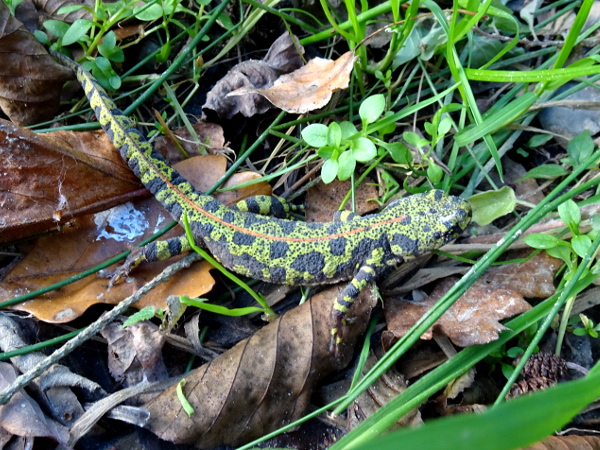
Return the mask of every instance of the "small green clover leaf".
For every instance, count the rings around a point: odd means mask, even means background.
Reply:
[[[368,124],[374,123],[381,115],[385,108],[385,98],[383,94],[379,94],[368,97],[364,100],[360,106],[359,111],[359,115],[363,123],[363,128]]]

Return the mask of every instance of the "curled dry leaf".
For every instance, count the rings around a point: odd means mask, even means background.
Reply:
[[[27,292],[47,286],[91,268],[115,255],[127,250],[134,244],[148,237],[172,220],[170,216],[155,199],[151,198],[133,204],[127,203],[106,211],[74,220],[57,235],[49,236],[37,240],[34,247],[23,260],[16,264],[0,283],[0,301],[4,301]],[[132,273],[131,282],[118,284],[107,291],[107,279],[91,276],[69,285],[14,307],[32,314],[41,320],[58,323],[68,322],[78,317],[90,306],[97,303],[115,304],[133,293],[177,259],[172,258],[166,261],[142,265]],[[165,299],[170,295],[201,296],[212,289],[215,281],[208,272],[213,266],[203,262],[194,264],[180,276],[173,276],[136,303],[136,307],[154,306],[165,309]],[[206,190],[225,172],[227,161],[221,156],[204,156],[189,159],[175,166],[199,190]],[[229,191],[216,196],[221,202],[233,203],[249,196],[272,193],[267,182],[261,182],[239,191]],[[225,186],[235,185],[253,178],[259,178],[258,174],[247,172],[233,176]],[[162,238],[180,235],[184,231],[177,226]]]
[[[83,215],[105,210],[140,195],[148,195],[138,180],[124,163],[104,132],[56,132],[40,135],[0,119],[0,158],[2,162],[2,175],[0,179],[0,243],[9,242],[43,232]]]
[[[350,76],[355,58],[354,53],[350,51],[341,56],[336,60],[330,60],[319,58],[312,59],[303,67],[289,74],[281,76],[274,82],[272,87],[264,89],[246,86],[231,92],[228,96],[257,93],[268,99],[272,104],[289,113],[303,114],[324,107],[329,101],[334,92],[348,87]]]
[[[107,325],[102,329],[101,333],[108,343],[108,364],[111,375],[126,387],[135,385],[145,380],[149,382],[160,381],[168,378],[167,369],[162,358],[161,351],[166,337],[158,331],[158,326],[148,321],[135,323],[125,328],[122,327],[124,320],[117,320]]]
[[[546,298],[554,293],[553,277],[561,265],[559,261],[541,252],[526,262],[517,264],[508,264],[492,268],[469,288],[440,319],[434,326],[423,335],[423,339],[431,339],[433,328],[446,335],[457,345],[462,347],[490,342],[496,339],[499,332],[505,329],[498,321],[529,310],[530,306],[522,297]],[[388,303],[386,310],[386,318],[389,330],[382,335],[386,347],[405,334],[420,317],[429,309],[450,289],[457,279],[452,277],[441,281],[425,301],[412,303],[393,301]],[[520,252],[515,257],[525,257],[528,253]]]
[[[73,77],[71,70],[56,63],[48,54],[42,45],[23,27],[22,23],[11,16],[9,9],[4,2],[0,2],[0,109],[15,123],[25,125],[37,123],[52,119],[58,110],[61,88],[65,81]]]
[[[318,380],[348,364],[359,335],[363,333],[376,298],[370,289],[365,289],[350,311],[347,328],[339,359],[333,358],[328,349],[331,323],[330,314],[334,299],[343,287],[336,286],[322,292],[303,304],[293,309],[217,358],[187,375],[184,392],[187,399],[195,409],[195,413],[188,417],[183,411],[174,386],[144,406],[152,413],[148,428],[163,439],[179,443],[190,443],[205,449],[225,445],[238,446],[289,423],[306,413],[312,393]]]
[[[248,60],[236,65],[208,92],[206,102],[202,108],[214,110],[220,117],[230,119],[239,112],[247,117],[263,113],[272,108],[272,105],[257,93],[242,97],[232,97],[227,95],[231,92],[242,87],[257,88],[263,88],[271,85],[281,74],[288,73],[302,66],[302,61],[298,51],[303,54],[304,50],[295,37],[291,37],[288,33],[285,33],[274,42],[263,60]]]
[[[38,404],[28,395],[23,390],[16,393],[6,405],[0,405],[0,427],[10,434],[25,437],[50,437],[61,443],[66,444],[69,437],[68,430],[63,426],[46,417]],[[0,362],[0,390],[4,390],[8,386],[15,381],[17,375],[13,367],[9,364],[5,362]]]

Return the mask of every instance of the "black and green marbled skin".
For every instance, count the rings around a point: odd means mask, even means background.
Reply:
[[[74,71],[102,127],[135,174],[178,222],[186,214],[196,240],[202,240],[214,257],[226,267],[240,274],[269,282],[296,285],[316,285],[351,280],[335,301],[332,310],[331,346],[335,351],[342,339],[341,328],[344,316],[363,288],[377,277],[385,268],[435,249],[456,238],[470,223],[471,209],[468,202],[438,190],[399,199],[378,213],[362,217],[340,213],[333,222],[304,223],[265,215],[278,208],[277,217],[286,216],[280,202],[271,202],[263,197],[249,199],[235,207],[227,207],[212,197],[196,190],[156,152],[135,127],[133,122],[118,109],[104,90],[86,69],[62,55],[54,54],[60,62]],[[122,274],[143,261],[162,260],[191,249],[187,239],[183,236],[149,244],[125,263]]]

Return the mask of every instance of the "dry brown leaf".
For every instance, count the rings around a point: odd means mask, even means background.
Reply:
[[[183,411],[174,386],[144,406],[152,413],[148,428],[160,437],[178,443],[190,443],[205,449],[225,445],[238,446],[293,421],[307,412],[311,395],[318,380],[348,364],[358,337],[364,332],[370,312],[377,300],[370,289],[365,290],[351,309],[349,320],[352,324],[345,331],[339,359],[333,358],[328,349],[331,323],[330,314],[333,302],[344,286],[336,286],[322,292],[303,304],[293,309],[217,358],[185,376],[184,394],[196,411],[189,418]]]
[[[145,239],[172,220],[170,216],[155,199],[150,198],[134,204],[129,203],[94,215],[76,219],[58,235],[48,236],[37,240],[35,246],[22,261],[15,265],[0,284],[0,301],[8,300],[18,295],[50,285],[95,266],[109,258],[126,250],[133,244]],[[108,280],[94,276],[88,277],[13,308],[31,313],[43,321],[60,323],[70,321],[78,317],[90,306],[97,303],[115,304],[133,293],[177,259],[173,258],[167,261],[145,264],[136,269],[130,283],[121,283],[107,290]],[[154,306],[165,309],[168,295],[185,295],[197,297],[211,290],[215,282],[208,272],[213,267],[205,262],[194,264],[180,276],[174,276],[153,290],[136,303],[136,307]],[[224,173],[227,162],[222,156],[201,156],[180,163],[175,166],[197,189],[206,190]],[[271,195],[270,186],[263,181],[240,191],[229,191],[216,197],[221,201],[230,202],[258,194]],[[258,174],[246,172],[234,175],[225,186],[235,185],[248,180],[258,178]],[[182,234],[183,230],[177,226],[163,238]]]
[[[290,72],[302,66],[302,61],[298,51],[305,52],[295,37],[291,37],[288,33],[284,33],[272,45],[264,59],[260,61],[254,60],[248,60],[236,65],[208,92],[206,101],[202,108],[214,110],[220,117],[230,119],[239,112],[246,117],[250,117],[256,114],[261,114],[272,108],[271,104],[258,94],[254,94],[241,97],[237,96],[233,97],[227,95],[231,92],[242,87],[261,88],[269,86],[282,74]]]
[[[0,109],[16,124],[29,125],[52,119],[58,110],[59,105],[61,88],[65,81],[74,77],[71,70],[55,62],[48,54],[44,47],[23,27],[22,23],[11,16],[9,9],[4,2],[0,2]]]
[[[389,369],[379,378],[348,407],[348,430],[352,430],[378,410],[404,391],[408,385],[403,375],[393,367]],[[401,418],[396,423],[390,430],[406,426],[417,426],[423,423],[419,409],[415,408]],[[364,376],[378,361],[378,358],[373,352],[369,352],[368,358],[362,371]]]
[[[114,321],[103,328],[101,333],[108,343],[108,366],[112,377],[126,387],[135,385],[146,380],[150,382],[163,380],[168,378],[167,369],[163,361],[161,351],[166,337],[157,331],[159,327],[148,321],[140,322],[123,328],[124,319]]]
[[[290,113],[303,114],[324,107],[329,101],[334,92],[348,87],[350,76],[355,58],[353,50],[341,55],[337,60],[330,60],[319,58],[312,59],[306,65],[291,73],[281,76],[274,82],[272,87],[264,89],[248,86],[243,87],[228,94],[228,97],[256,93],[263,95],[274,105],[283,110]]]
[[[40,233],[69,221],[75,217],[104,210],[139,196],[149,195],[137,178],[124,163],[104,132],[56,132],[40,135],[0,119],[0,156],[3,172],[0,178],[0,242],[7,242]]]
[[[78,19],[85,19],[92,20],[93,18],[88,10],[81,8],[75,11],[65,14],[58,15],[57,13],[61,8],[76,5],[84,5],[93,9],[95,4],[93,0],[34,0],[33,2],[37,9],[42,11],[49,16],[67,23],[72,23]]]
[[[591,435],[585,436],[569,435],[571,436],[550,436],[537,443],[531,445],[523,448],[520,450],[596,450],[600,449],[600,437]]]
[[[431,340],[434,330],[449,337],[455,345],[463,347],[491,342],[497,338],[499,333],[506,328],[498,321],[530,309],[530,305],[516,292],[509,289],[497,288],[491,288],[484,282],[478,280],[454,304],[421,338]],[[382,337],[386,347],[405,334],[423,314],[436,304],[439,299],[455,284],[458,279],[452,277],[441,281],[431,294],[425,301],[412,303],[395,301],[389,301],[386,306],[386,319],[388,326],[388,331]]]
[[[554,278],[556,272],[563,264],[561,260],[551,257],[545,252],[540,252],[526,262],[517,264],[506,264],[489,268],[480,280],[487,282],[490,287],[509,287],[517,291],[525,298],[547,298],[555,293]],[[509,252],[506,257],[512,259],[525,258],[531,253],[531,249],[514,252]]]
[[[467,290],[449,310],[423,335],[422,339],[431,339],[434,329],[446,335],[457,345],[462,347],[490,342],[496,339],[499,332],[505,329],[498,321],[528,310],[530,306],[522,297],[546,298],[554,293],[553,277],[561,265],[560,261],[542,252],[524,263],[510,264],[491,268]],[[386,309],[386,319],[389,330],[383,334],[382,339],[386,348],[392,345],[397,339],[405,334],[424,313],[428,310],[450,289],[457,279],[452,277],[441,281],[425,301],[412,303],[396,301],[388,302]],[[516,258],[525,258],[530,251],[510,254]]]
[[[46,417],[40,407],[31,397],[21,390],[13,396],[9,402],[5,405],[0,405],[0,427],[10,434],[25,437],[47,437],[52,438],[66,445],[69,436],[68,431],[65,427],[57,423]],[[0,390],[4,390],[8,386],[16,380],[16,373],[13,367],[9,364],[5,362],[0,362]]]
[[[306,220],[309,222],[324,222],[331,221],[333,215],[338,209],[344,198],[351,188],[351,184],[349,180],[343,181],[335,180],[328,184],[320,183],[315,186],[310,188],[307,194],[305,202],[306,212]],[[366,182],[360,184],[356,190],[356,202],[357,214],[363,215],[377,208],[379,205],[372,199],[377,197],[377,189],[372,183]],[[351,210],[351,203],[349,201],[344,209]]]

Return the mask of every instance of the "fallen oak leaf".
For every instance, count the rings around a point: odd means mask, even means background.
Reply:
[[[421,338],[431,340],[433,328],[446,335],[458,346],[466,346],[486,343],[497,339],[497,334],[505,328],[497,321],[528,310],[530,306],[522,297],[546,298],[554,293],[553,280],[556,272],[562,265],[560,260],[550,257],[543,251],[524,262],[492,267],[470,287]],[[421,316],[436,303],[447,290],[456,282],[457,278],[452,277],[441,281],[428,298],[422,302],[406,302],[390,301],[385,311],[388,329],[381,337],[385,347],[389,348],[395,340],[404,335]],[[525,258],[530,254],[531,250],[512,253],[508,257]]]
[[[427,340],[432,339],[434,330],[449,337],[456,346],[465,347],[478,344],[483,344],[496,340],[500,332],[507,329],[498,321],[529,310],[531,306],[515,291],[504,288],[491,288],[484,282],[478,280],[455,302],[433,326],[420,337]],[[418,302],[407,302],[391,301],[387,303],[385,313],[388,330],[382,336],[386,349],[410,329],[418,319],[434,306],[445,293],[459,280],[454,277],[449,277],[439,283],[426,300]]]
[[[265,97],[275,106],[289,113],[303,114],[324,107],[329,101],[333,93],[348,87],[349,81],[355,58],[354,51],[349,51],[341,56],[336,60],[331,60],[319,58],[313,58],[304,66],[297,70],[286,75],[279,77],[270,88],[264,89],[246,86],[229,93],[228,97],[232,96],[257,93]]]
[[[330,314],[333,302],[343,287],[342,285],[327,289],[303,304],[291,310],[217,358],[186,375],[185,396],[196,412],[189,417],[184,412],[176,394],[176,387],[170,388],[145,405],[152,415],[146,427],[161,438],[177,443],[193,444],[202,448],[211,448],[224,445],[238,446],[287,424],[306,413],[313,390],[320,379],[348,364],[358,337],[365,331],[370,312],[377,300],[371,289],[365,289],[350,310],[345,338],[341,346],[339,359],[333,358],[328,349],[331,323]]]

